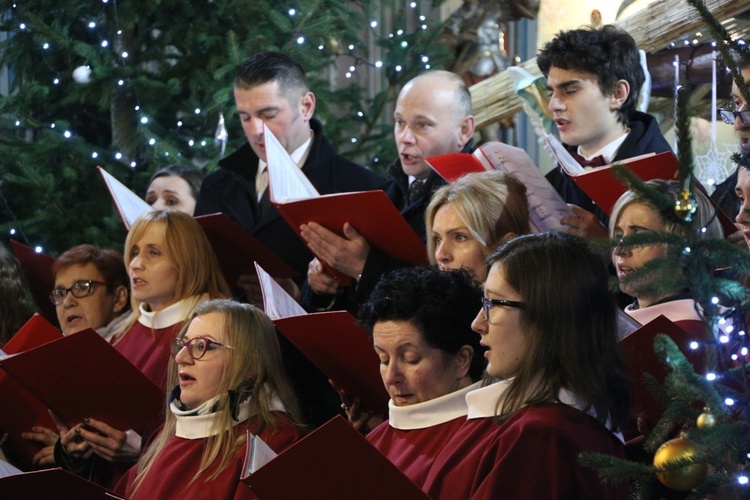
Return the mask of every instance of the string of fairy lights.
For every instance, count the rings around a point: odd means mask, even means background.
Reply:
[[[345,51],[338,47],[332,48],[325,42],[318,42],[317,49],[329,56],[346,55],[354,61],[343,74],[346,79],[355,78],[360,72],[360,65],[375,71],[387,69],[382,59],[371,60],[360,55],[360,48],[354,44],[348,44]],[[746,331],[726,318],[720,318],[718,328],[717,343],[722,346],[736,343],[740,346],[730,353],[730,363],[746,363],[749,355],[746,345]],[[97,35],[99,50],[114,51],[120,44],[112,41],[123,34],[117,23],[116,0],[100,0],[104,8],[112,9],[115,29],[112,37],[102,32],[94,15],[91,20],[83,21],[86,28]],[[61,86],[71,83],[85,85],[90,83],[94,72],[89,64],[83,63],[72,71],[69,78],[65,76],[68,68],[52,78],[50,85]],[[149,136],[146,142],[150,147],[159,147],[160,138],[149,132],[147,127],[152,123],[148,111],[136,105],[134,109],[139,115],[138,121]],[[24,20],[17,3],[12,4],[11,15],[19,18],[16,34],[37,36],[31,21]],[[223,151],[228,137],[224,123],[224,117],[220,114],[213,143]],[[72,128],[60,126],[54,120],[45,126],[50,130],[57,131],[64,140],[75,140],[79,137]],[[703,33],[697,32],[692,36],[668,44],[668,49],[680,46],[696,46],[702,43]],[[406,37],[410,34],[404,29],[397,29],[387,35],[388,39],[405,38],[398,45],[405,50],[410,45]],[[187,148],[206,148],[212,145],[207,139],[185,138]],[[121,50],[115,55],[120,64],[127,65],[134,57],[126,50]],[[428,30],[428,18],[423,15],[416,15],[416,30]],[[38,43],[44,53],[54,48],[40,31]],[[201,116],[205,112],[199,107],[183,111],[183,116],[192,115]],[[295,40],[298,45],[313,43],[312,39],[300,33]],[[748,475],[744,472],[737,472],[737,484],[748,485]],[[419,60],[426,71],[431,68],[429,55],[420,55]],[[371,20],[368,25],[376,37],[381,26],[378,20]],[[106,153],[93,147],[90,153],[91,160],[98,160]],[[721,379],[721,375],[715,372],[705,373],[706,380],[713,382]],[[121,87],[128,86],[128,79],[117,78],[112,85]],[[298,9],[291,7],[285,12],[291,19],[298,15]],[[689,347],[695,350],[701,349],[706,344],[694,340]],[[118,150],[112,153],[114,160],[123,161],[125,155]],[[729,409],[736,404],[735,399],[727,397],[724,402]],[[15,126],[20,128],[28,123],[20,117],[15,120]],[[10,228],[10,236],[24,235],[20,229]],[[399,73],[403,70],[403,64],[394,64],[392,70]],[[130,159],[128,164],[132,169],[138,166],[138,159]],[[417,2],[411,2],[408,7],[417,11],[420,7]],[[45,250],[38,245],[31,245],[38,254]],[[178,128],[183,127],[183,118],[178,118],[176,124]],[[365,115],[361,110],[356,113],[361,119]],[[717,296],[712,301],[714,305],[720,304]],[[351,143],[357,143],[358,137],[351,137]],[[166,157],[173,153],[167,150],[162,152]]]

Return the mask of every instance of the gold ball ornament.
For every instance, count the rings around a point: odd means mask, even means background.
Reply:
[[[688,491],[693,489],[700,485],[705,479],[708,471],[707,464],[694,463],[693,464],[674,470],[657,473],[657,476],[660,482],[671,489],[679,491]],[[693,457],[698,451],[698,445],[684,436],[670,440],[661,445],[655,454],[653,464],[657,467],[663,467],[669,463],[681,459]]]
[[[690,190],[685,190],[681,192],[681,197],[676,201],[674,210],[677,217],[686,222],[691,222],[694,214],[697,210],[698,206],[698,202],[690,196]]]
[[[696,426],[700,429],[708,428],[713,427],[716,423],[716,417],[711,413],[709,408],[704,408],[703,413],[699,415],[696,421]]]

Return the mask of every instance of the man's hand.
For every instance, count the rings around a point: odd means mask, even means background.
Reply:
[[[237,286],[243,290],[248,303],[261,308],[263,307],[263,298],[260,283],[257,274],[253,273],[239,276]]]
[[[598,219],[594,214],[572,204],[568,204],[574,215],[570,216],[566,216],[561,219],[561,224],[568,226],[567,233],[586,238],[606,238],[609,234],[607,229]]]
[[[345,223],[343,227],[344,239],[316,222],[301,225],[301,235],[312,252],[319,258],[341,273],[356,279],[363,271],[370,247],[369,243],[349,223]]]
[[[309,286],[312,291],[318,294],[336,295],[341,290],[340,285],[332,275],[325,271],[320,261],[316,257],[309,263],[308,268],[307,277]]]

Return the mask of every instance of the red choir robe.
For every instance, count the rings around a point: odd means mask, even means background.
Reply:
[[[177,498],[181,500],[258,499],[251,489],[240,480],[247,448],[242,447],[236,452],[230,465],[213,481],[203,482],[213,472],[212,467],[194,482],[189,483],[198,470],[207,436],[211,435],[211,425],[216,412],[203,415],[187,416],[174,415],[177,419],[176,434],[170,440],[159,456],[137,491],[133,494],[133,484],[137,471],[137,466],[132,467],[116,486],[115,492],[129,499],[158,499]],[[237,435],[244,435],[248,430],[261,438],[274,452],[279,453],[301,438],[301,430],[287,421],[282,407],[277,402],[274,406],[278,427],[273,430],[267,428],[257,434],[258,421],[247,410],[247,403],[240,406],[239,422],[237,426]]]
[[[441,451],[450,438],[465,421],[467,412],[465,397],[467,393],[479,387],[479,382],[468,387],[426,402],[402,407],[394,406],[392,399],[389,403],[389,420],[381,424],[367,435],[367,440],[372,444],[418,486],[422,486],[435,458]]]
[[[591,451],[624,458],[622,435],[613,433],[591,416],[570,405],[557,403],[523,408],[499,425],[494,418],[496,401],[508,385],[506,380],[475,391],[466,396],[469,412],[466,422],[454,435],[434,462],[422,489],[431,497],[437,499],[482,499],[505,498],[554,499],[571,498],[628,499],[628,491],[620,486],[604,486],[594,471],[581,466],[577,460],[579,453]]]
[[[170,343],[178,334],[184,323],[188,318],[196,303],[193,298],[182,300],[165,308],[157,313],[148,311],[141,304],[138,321],[126,332],[121,336],[117,336],[113,341],[114,347],[154,382],[159,388],[164,388],[166,381],[166,372],[171,353]]]

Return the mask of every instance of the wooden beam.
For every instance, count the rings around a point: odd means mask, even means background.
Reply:
[[[639,47],[647,52],[654,52],[667,47],[669,43],[688,33],[705,30],[705,25],[696,11],[683,0],[656,0],[647,7],[631,16],[614,23],[632,35]],[[522,110],[522,102],[515,92],[507,71],[503,71],[492,77],[470,87],[477,127],[480,128],[516,114]],[[706,5],[717,19],[722,20],[734,17],[750,9],[750,0],[706,0]],[[536,76],[541,76],[535,57],[519,65]]]

